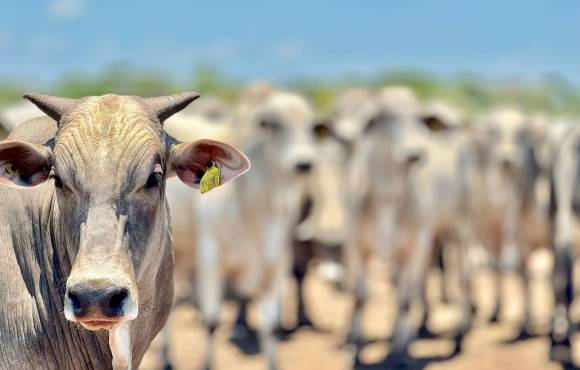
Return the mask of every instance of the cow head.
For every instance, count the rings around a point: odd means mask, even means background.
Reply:
[[[485,146],[483,151],[488,162],[492,166],[499,169],[505,174],[510,174],[514,171],[520,171],[531,163],[536,161],[536,151],[540,146],[543,140],[544,134],[543,127],[539,125],[534,125],[533,121],[519,110],[511,108],[501,108],[493,111],[482,117],[477,127],[480,142]]]
[[[221,170],[220,185],[247,171],[249,163],[245,155],[229,145],[211,140],[182,143],[167,135],[162,128],[162,122],[198,97],[197,93],[184,93],[171,96],[145,99],[131,96],[107,95],[76,100],[37,94],[25,96],[58,123],[58,131],[50,147],[11,140],[0,144],[0,160],[4,162],[2,180],[16,186],[33,186],[43,182],[54,188],[57,207],[55,217],[65,240],[64,244],[72,261],[72,268],[66,282],[65,315],[68,320],[77,321],[90,330],[114,328],[119,323],[137,318],[140,306],[150,304],[155,293],[156,278],[161,266],[162,256],[171,256],[167,208],[165,202],[165,182],[168,177],[176,175],[189,186],[198,188],[201,179],[208,168],[216,166]]]
[[[278,168],[284,173],[292,175],[309,173],[315,164],[316,158],[316,151],[315,146],[317,138],[320,132],[314,119],[314,115],[311,107],[305,99],[295,94],[287,92],[276,91],[270,93],[258,106],[254,115],[254,121],[258,125],[259,135],[265,138],[266,147],[269,153],[269,157],[274,167]]]

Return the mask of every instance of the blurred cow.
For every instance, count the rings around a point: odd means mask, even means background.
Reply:
[[[303,283],[308,269],[315,261],[318,275],[326,281],[337,284],[341,282],[342,274],[342,268],[341,263],[344,245],[347,238],[346,234],[348,217],[346,180],[349,151],[349,143],[338,137],[326,123],[318,123],[314,128],[317,141],[317,164],[307,178],[300,218],[294,233],[293,254],[293,274],[297,282],[297,326],[314,326],[307,313],[304,300]]]
[[[573,270],[576,259],[576,251],[580,243],[580,157],[579,153],[580,143],[580,126],[576,123],[562,123],[551,126],[549,138],[552,157],[552,163],[550,215],[552,236],[551,242],[555,252],[555,261],[553,275],[553,284],[556,298],[551,331],[551,342],[550,359],[569,365],[565,368],[577,368],[572,363],[572,337],[576,330],[571,315],[571,306],[574,300],[575,292],[573,284]]]
[[[517,272],[523,279],[526,298],[525,302],[529,302],[527,259],[534,248],[547,245],[547,174],[545,170],[545,160],[542,155],[545,144],[546,121],[538,117],[527,115],[516,109],[510,108],[503,108],[492,111],[481,118],[476,126],[476,131],[479,136],[480,151],[485,193],[481,195],[482,205],[480,238],[497,262],[498,270],[495,306],[491,319],[497,320],[501,304],[501,272]],[[519,337],[523,338],[529,336],[529,304],[525,303],[525,312],[519,324]]]
[[[5,108],[0,111],[0,123],[6,132],[10,132],[17,126],[22,123],[31,119],[39,116],[44,113],[33,104],[27,101],[24,102],[19,102],[18,104]]]
[[[255,160],[251,170],[256,177],[255,181],[240,182],[233,186],[219,189],[189,202],[181,202],[176,198],[175,206],[185,217],[173,221],[175,237],[187,239],[191,225],[188,220],[192,220],[194,229],[204,230],[204,235],[195,232],[195,241],[188,248],[196,253],[186,252],[180,257],[176,241],[176,271],[183,263],[182,276],[195,290],[202,319],[209,331],[210,339],[206,350],[205,367],[211,366],[212,340],[213,334],[219,323],[219,315],[227,285],[241,301],[240,313],[233,335],[242,336],[248,327],[246,320],[246,308],[251,299],[256,301],[260,312],[259,339],[270,369],[276,368],[276,342],[273,331],[279,325],[283,284],[289,272],[291,260],[291,239],[298,215],[306,177],[316,165],[316,135],[312,108],[304,98],[290,92],[263,89],[244,96],[232,116],[232,124],[219,127],[219,135],[229,136],[233,124],[242,126],[240,137],[230,139],[246,149],[249,156]],[[174,127],[177,132],[187,132],[189,123],[185,120]],[[214,124],[208,134],[218,134]],[[168,121],[168,129],[172,131],[172,122]]]
[[[365,129],[366,133],[356,146],[349,174],[350,205],[353,229],[347,233],[353,236],[346,251],[350,282],[354,288],[356,301],[349,335],[353,340],[360,337],[361,308],[366,298],[365,267],[370,256],[376,254],[396,264],[397,302],[400,313],[395,325],[392,346],[393,357],[406,357],[409,343],[416,336],[419,326],[412,325],[409,315],[412,307],[424,302],[426,275],[435,247],[454,241],[459,247],[463,294],[461,298],[462,316],[458,330],[456,351],[460,350],[461,341],[471,322],[472,310],[469,301],[469,279],[466,249],[474,240],[470,191],[476,186],[475,155],[468,135],[462,130],[455,130],[439,116],[422,114],[419,104],[410,90],[398,87],[383,89],[377,96],[375,102],[376,110]]]

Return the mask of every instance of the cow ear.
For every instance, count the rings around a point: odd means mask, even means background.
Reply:
[[[50,149],[41,145],[18,141],[5,141],[0,143],[0,182],[7,185],[32,186],[39,184],[47,180],[50,174],[51,162],[51,153]]]
[[[212,140],[205,139],[200,141],[176,144],[172,146],[170,159],[172,171],[187,185],[196,189],[200,188],[204,192],[227,182],[248,171],[250,163],[247,157],[240,151],[234,147],[224,143]],[[209,187],[202,183],[207,180],[211,176]]]

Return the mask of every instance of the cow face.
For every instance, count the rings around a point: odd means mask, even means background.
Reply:
[[[169,221],[164,192],[166,179],[175,174],[190,187],[198,188],[201,180],[208,168],[217,167],[222,171],[218,182],[222,184],[248,170],[249,162],[243,154],[229,145],[209,140],[181,144],[163,132],[161,122],[196,98],[196,94],[184,94],[163,98],[143,99],[136,97],[108,95],[100,97],[90,97],[77,101],[40,95],[30,95],[30,99],[60,124],[52,148],[20,142],[5,142],[0,144],[0,160],[10,164],[13,178],[3,177],[15,184],[32,186],[44,181],[55,189],[58,219],[68,252],[73,262],[66,284],[65,317],[72,321],[77,321],[90,330],[114,328],[119,323],[137,318],[140,301],[147,302],[154,296],[156,274],[162,267],[163,256],[170,256]]]
[[[347,170],[348,146],[342,139],[337,138],[331,129],[325,125],[320,124],[316,127],[320,134],[317,146],[317,155],[319,162],[308,179],[306,192],[310,207],[298,226],[296,230],[296,238],[301,241],[309,241],[319,245],[331,247],[340,247],[346,240],[347,220],[347,195],[346,188],[348,172]]]
[[[521,171],[528,165],[530,160],[534,160],[535,153],[535,148],[539,146],[542,136],[541,130],[534,126],[520,111],[513,109],[502,109],[493,112],[484,117],[480,123],[480,133],[486,146],[486,156],[493,167],[501,169],[504,174],[509,174],[515,171]]]
[[[273,166],[278,168],[284,173],[291,175],[309,173],[316,162],[315,149],[317,134],[312,109],[305,99],[295,94],[284,92],[273,92],[256,108],[255,121],[259,127],[260,135],[263,135],[269,155],[269,160],[273,161]]]

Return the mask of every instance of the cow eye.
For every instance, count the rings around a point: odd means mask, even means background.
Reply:
[[[275,120],[267,119],[265,119],[260,122],[260,126],[264,129],[268,130],[272,132],[276,132],[280,131],[282,127],[281,123]]]
[[[146,183],[145,186],[146,189],[150,189],[158,187],[160,185],[162,178],[162,173],[156,171],[151,174],[148,178]]]
[[[145,184],[145,189],[151,189],[159,187],[160,184],[163,179],[163,170],[161,169],[161,165],[157,164],[155,168],[151,173],[147,179],[147,181]]]
[[[312,129],[314,135],[317,140],[322,141],[326,140],[328,138],[332,135],[331,129],[325,124],[316,124]]]
[[[60,177],[53,172],[53,173],[50,174],[50,179],[51,177],[54,181],[54,184],[56,188],[60,189],[64,189],[66,188],[63,183]]]

